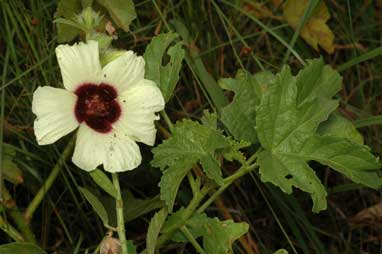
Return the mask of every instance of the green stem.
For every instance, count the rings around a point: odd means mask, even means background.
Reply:
[[[4,220],[4,218],[0,216],[0,229],[2,230],[9,236],[14,240],[17,242],[24,242],[25,240],[24,238],[14,227]]]
[[[187,228],[186,226],[182,226],[180,229],[182,232],[187,238],[194,247],[198,252],[198,253],[203,254],[205,254],[205,251],[203,249],[198,243],[195,239],[192,234]]]
[[[118,234],[122,250],[122,254],[128,254],[127,244],[126,240],[125,229],[124,217],[123,208],[123,201],[122,197],[121,192],[118,175],[117,173],[113,173],[112,176],[113,183],[115,187],[117,192],[116,205],[117,222]]]
[[[170,239],[175,232],[177,230],[186,224],[187,220],[193,215],[200,203],[207,194],[207,193],[213,189],[213,186],[209,186],[205,185],[199,192],[196,192],[188,206],[187,206],[183,215],[181,219],[176,222],[178,223],[173,224],[171,228],[168,228],[168,230],[160,236],[157,242],[157,248],[159,249],[161,245],[163,245],[166,241]],[[196,211],[198,212],[203,212],[217,197],[237,179],[242,176],[248,173],[257,168],[257,164],[253,164],[249,166],[243,166],[234,174],[224,179],[224,184]]]
[[[173,124],[170,119],[165,110],[161,111],[160,113],[166,123],[170,130],[171,132],[173,128]]]
[[[197,207],[201,201],[205,196],[212,188],[212,186],[204,186],[201,190],[194,195],[193,198],[189,204],[186,208],[183,214],[182,218],[172,225],[172,227],[169,227],[167,231],[160,236],[157,242],[157,248],[159,249],[161,245],[165,243],[166,241],[170,239],[175,232],[177,230],[184,225],[187,221],[194,213],[197,208]]]
[[[29,242],[36,243],[36,240],[34,235],[27,221],[23,215],[18,208],[15,201],[4,185],[2,187],[3,203],[2,203],[9,213],[21,234],[23,235],[24,240]]]
[[[199,191],[200,186],[196,186],[196,183],[191,171],[190,170],[187,174],[187,176],[191,189],[193,194],[195,195],[196,192]]]
[[[232,184],[235,180],[248,173],[257,167],[257,166],[258,165],[254,164],[250,166],[243,166],[234,174],[224,179],[224,183],[218,190],[213,193],[203,205],[198,208],[197,212],[200,213],[202,212],[214,202],[219,195]]]
[[[35,211],[38,207],[42,201],[45,195],[51,187],[55,181],[61,169],[64,165],[65,161],[69,158],[72,153],[75,143],[75,138],[73,137],[69,143],[67,145],[56,164],[53,168],[48,177],[43,184],[31,202],[28,206],[24,214],[24,216],[27,220],[28,221],[32,218]]]

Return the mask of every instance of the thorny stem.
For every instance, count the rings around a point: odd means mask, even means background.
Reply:
[[[116,204],[117,224],[118,234],[122,250],[122,254],[128,254],[127,244],[126,240],[125,229],[124,217],[123,210],[123,201],[122,197],[121,192],[118,175],[117,173],[112,173],[112,178],[114,186],[116,189],[117,193]]]
[[[43,184],[31,202],[28,206],[24,214],[24,216],[28,222],[31,218],[32,218],[35,211],[38,207],[42,201],[45,195],[51,187],[55,181],[62,167],[64,166],[65,162],[69,157],[72,153],[75,143],[75,137],[73,137],[69,143],[67,145],[56,164],[53,168],[48,177]]]

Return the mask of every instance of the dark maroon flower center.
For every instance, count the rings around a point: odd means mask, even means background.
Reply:
[[[121,114],[121,109],[119,103],[115,100],[117,96],[116,90],[112,86],[103,83],[99,85],[91,84],[84,84],[80,86],[76,89],[75,93],[78,97],[75,107],[75,115],[77,119],[80,123],[85,121],[88,126],[97,131],[102,133],[106,133],[112,130],[112,123],[118,120]]]

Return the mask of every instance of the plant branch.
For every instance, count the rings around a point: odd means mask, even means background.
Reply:
[[[42,201],[45,195],[51,187],[55,181],[61,169],[64,165],[65,161],[69,158],[72,153],[75,143],[75,137],[73,137],[69,143],[67,145],[56,164],[53,168],[48,177],[43,184],[31,202],[28,206],[24,214],[24,216],[28,222],[31,218],[32,218],[35,211],[38,207]]]
[[[118,234],[122,250],[122,254],[128,254],[127,244],[126,239],[124,218],[123,209],[123,201],[122,197],[121,192],[118,175],[117,173],[112,173],[112,180],[117,192],[116,204],[117,224]]]
[[[177,230],[184,225],[187,221],[194,213],[202,199],[203,199],[212,188],[212,186],[204,186],[199,192],[195,193],[195,194],[192,199],[188,206],[186,208],[183,214],[183,217],[179,220],[171,227],[169,227],[167,231],[158,238],[157,245],[158,250],[160,248],[159,247],[172,237],[172,236],[175,232]]]
[[[164,110],[160,112],[161,115],[169,128],[172,133],[173,128],[173,124],[170,119],[165,110]]]
[[[201,246],[198,243],[195,239],[192,234],[187,228],[186,226],[182,226],[180,229],[182,232],[190,242],[197,251],[201,254],[205,254],[205,252]]]
[[[24,240],[29,242],[36,243],[36,240],[34,235],[27,221],[23,215],[18,208],[15,201],[3,184],[2,189],[3,201],[2,203],[9,213],[20,232],[23,236]]]
[[[237,179],[246,174],[257,168],[257,164],[253,164],[249,166],[247,165],[242,166],[236,173],[224,179],[224,184],[198,209],[196,209],[205,196],[213,189],[213,185],[206,185],[198,192],[196,192],[188,206],[186,207],[182,218],[170,228],[165,233],[160,236],[157,242],[157,249],[166,242],[166,241],[170,239],[175,232],[177,230],[186,224],[187,220],[195,213],[195,211],[199,212],[203,212],[217,197]]]
[[[25,240],[21,233],[20,233],[11,225],[6,221],[4,219],[1,215],[0,217],[0,229],[2,230],[9,236],[14,240],[17,242],[24,242]]]
[[[198,208],[197,212],[200,213],[204,211],[207,207],[211,205],[220,194],[232,184],[235,180],[248,173],[257,167],[257,165],[255,164],[250,165],[252,166],[247,166],[245,165],[240,168],[236,173],[224,179],[224,183],[218,190],[214,192],[204,204]]]

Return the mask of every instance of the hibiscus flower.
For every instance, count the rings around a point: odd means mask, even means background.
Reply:
[[[78,128],[76,143],[72,160],[79,168],[90,171],[102,164],[105,170],[111,172],[119,172],[135,169],[141,162],[141,156],[137,141],[149,145],[154,145],[156,133],[154,121],[160,119],[155,113],[164,109],[164,100],[161,92],[153,81],[144,78],[145,70],[145,60],[131,51],[127,51],[106,65],[102,68],[99,57],[99,49],[97,41],[91,41],[87,43],[79,43],[71,46],[67,45],[60,45],[55,49],[65,89],[56,88],[48,86],[40,87],[33,93],[32,111],[37,117],[34,123],[34,129],[38,144],[43,145],[51,144]]]

